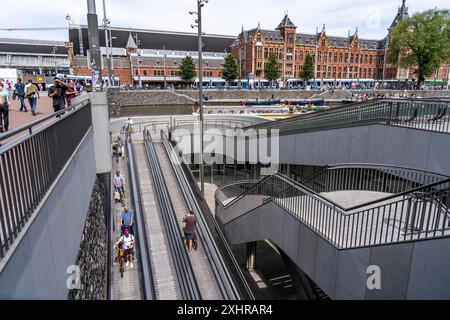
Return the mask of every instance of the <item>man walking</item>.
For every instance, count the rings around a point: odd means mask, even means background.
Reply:
[[[186,244],[188,248],[188,252],[191,253],[192,251],[193,242],[196,237],[195,230],[196,232],[196,222],[197,224],[196,218],[193,212],[194,211],[189,210],[186,216],[183,218],[182,222],[184,222],[185,223],[184,232]]]
[[[60,78],[56,77],[54,79],[54,85],[50,88],[48,92],[48,96],[53,99],[53,106],[54,112],[57,112],[65,108],[66,100],[66,93],[68,86],[68,85],[61,81]]]
[[[119,170],[118,170],[113,178],[113,184],[115,189],[119,192],[125,193],[125,188],[124,190],[125,183],[125,179],[121,174]]]
[[[3,83],[0,83],[0,133],[8,131],[9,127],[9,110],[13,110],[10,103],[9,98],[9,94],[4,85]]]
[[[28,99],[32,113],[33,116],[37,115],[36,114],[37,98],[41,98],[39,96],[38,88],[33,84],[31,79],[30,79],[25,87],[25,99]]]
[[[130,233],[130,234],[134,235],[133,227],[134,221],[134,214],[132,210],[128,210],[130,209],[126,206],[125,205],[124,209],[121,214],[121,234],[125,233],[124,232],[124,230],[128,229]]]
[[[15,92],[15,96],[17,96],[21,104],[21,106],[19,110],[20,111],[28,112],[24,99],[25,91],[25,86],[23,83],[21,78],[19,78],[18,77],[17,82],[14,87],[15,87],[14,94]]]

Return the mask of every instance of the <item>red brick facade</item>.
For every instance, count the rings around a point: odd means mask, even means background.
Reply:
[[[388,37],[382,40],[366,40],[360,38],[357,29],[354,34],[346,37],[338,37],[328,36],[324,25],[321,32],[311,35],[297,33],[297,28],[286,14],[279,26],[275,30],[264,30],[259,27],[246,31],[242,30],[231,48],[231,52],[241,66],[241,78],[247,78],[250,73],[257,79],[264,79],[264,65],[267,61],[270,54],[275,53],[277,57],[281,72],[281,80],[298,79],[307,53],[313,58],[315,71],[315,80],[319,82],[323,80],[334,82],[353,80],[352,82],[360,81],[399,80],[417,80],[415,70],[401,69],[389,64],[385,57],[389,54]],[[430,79],[448,80],[449,76],[448,65],[444,64]],[[408,15],[407,8],[404,1],[391,27]]]

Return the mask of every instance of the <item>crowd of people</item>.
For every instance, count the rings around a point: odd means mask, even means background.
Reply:
[[[8,80],[0,79],[0,133],[10,130],[10,112],[14,110],[12,103],[13,100],[17,100],[20,106],[17,111],[26,113],[30,111],[32,116],[37,116],[38,101],[44,88],[43,84],[35,84],[31,79],[25,84],[21,78],[18,78],[15,84]],[[85,84],[81,81],[76,81],[55,77],[53,85],[49,86],[47,90],[48,97],[52,98],[53,112],[57,112],[71,105],[73,98],[85,92]]]
[[[423,96],[417,95],[414,93],[408,93],[405,89],[405,91],[401,93],[399,92],[390,93],[378,92],[374,93],[368,92],[352,93],[351,100],[354,101],[367,101],[372,99],[385,98],[407,99],[423,98],[421,97]]]

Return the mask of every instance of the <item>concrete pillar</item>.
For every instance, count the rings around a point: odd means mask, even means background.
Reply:
[[[110,124],[109,111],[106,92],[97,92],[95,93],[90,93],[91,108],[93,128],[94,139],[95,157],[97,174],[106,173],[111,172],[112,168],[111,146],[110,135]]]
[[[249,270],[254,270],[255,266],[256,256],[257,243],[258,242],[255,241],[247,243],[247,255],[246,268]]]
[[[255,164],[251,164],[252,174],[251,178],[254,179],[258,179],[259,175],[259,168],[258,164],[254,163]]]

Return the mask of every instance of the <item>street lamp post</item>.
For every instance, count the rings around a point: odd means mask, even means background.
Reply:
[[[202,87],[203,83],[202,46],[203,48],[202,35],[202,19],[201,10],[208,1],[209,0],[197,0],[197,12],[190,11],[190,15],[197,14],[197,18],[196,20],[198,31],[198,55],[199,77],[199,93],[198,97],[199,102],[200,122],[200,177],[201,191],[204,195],[204,133],[204,128],[203,121],[204,123],[203,108],[203,92]],[[192,25],[190,26],[193,28],[196,26]]]
[[[140,54],[138,54],[138,77],[139,89],[142,89],[142,82],[141,75],[140,66],[142,61],[140,57]]]
[[[106,16],[106,5],[105,0],[103,0],[103,24],[105,35],[106,56],[107,60],[107,70],[108,76],[107,74],[108,82],[108,86],[112,86],[111,69],[110,51],[109,47],[109,43],[108,26],[108,22],[109,22]]]
[[[239,90],[241,90],[242,82],[242,56],[241,41],[239,41]]]
[[[138,36],[136,32],[135,38],[138,52],[138,71],[138,81],[139,89],[142,89],[142,81],[141,76],[140,67],[142,60],[140,59],[141,55],[139,52],[140,40],[139,41]]]
[[[53,56],[55,67],[55,76],[57,76],[58,72],[57,67],[56,54],[57,48],[56,41],[53,41],[53,45],[52,50]]]
[[[164,57],[163,61],[164,61],[163,65],[164,81],[164,90],[168,89],[167,88],[166,70],[166,55],[165,46],[163,46],[163,51]]]

